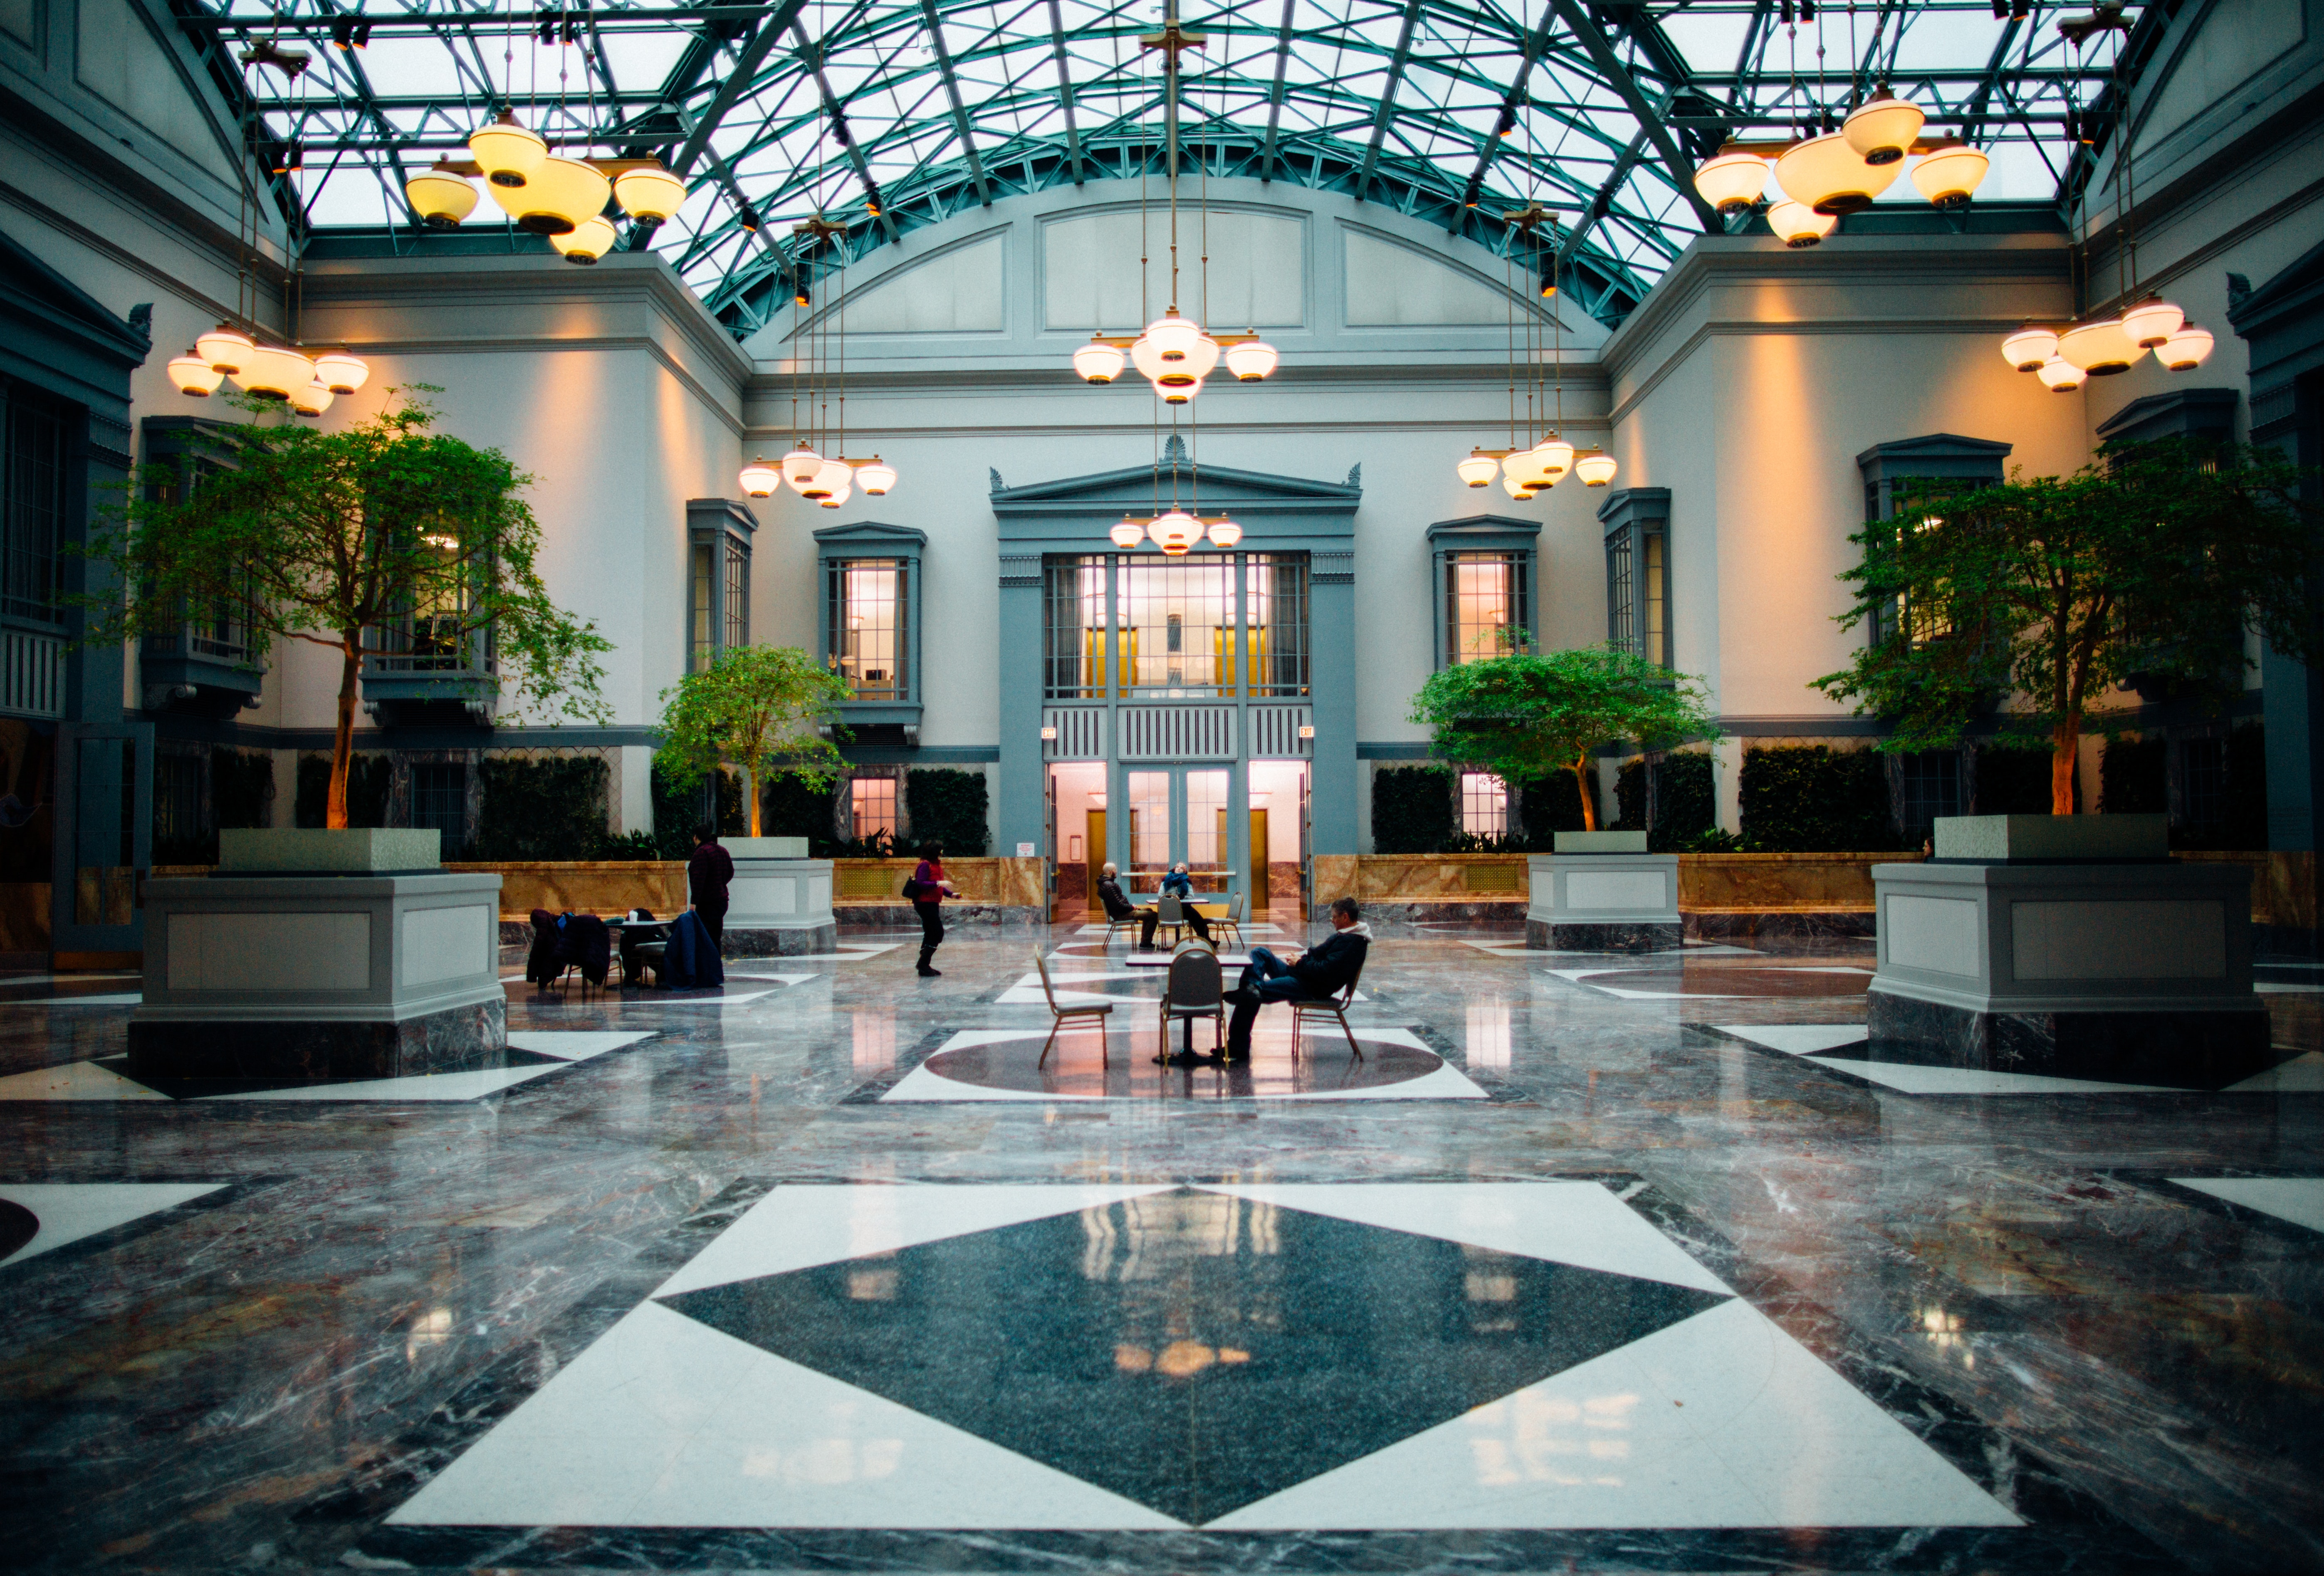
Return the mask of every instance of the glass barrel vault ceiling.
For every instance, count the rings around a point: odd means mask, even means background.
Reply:
[[[315,227],[411,227],[402,179],[441,156],[463,157],[467,133],[510,103],[562,153],[662,157],[691,187],[682,211],[659,227],[626,225],[622,245],[659,252],[739,335],[762,325],[788,297],[807,243],[791,226],[818,212],[845,223],[851,257],[982,202],[1065,183],[1158,173],[1163,126],[1160,57],[1138,41],[1163,23],[1157,0],[780,0],[767,5],[592,2],[558,10],[392,0],[171,0],[181,23],[243,108],[263,154],[297,145],[277,198]],[[2103,103],[2119,48],[2133,69],[2165,19],[2159,5],[2079,47],[2056,24],[2087,7],[1970,0],[1805,5],[1792,0],[1598,1],[1185,0],[1180,20],[1208,41],[1185,56],[1182,172],[1257,177],[1351,193],[1520,254],[1609,322],[1624,315],[1693,236],[1719,221],[1692,194],[1691,169],[1728,136],[1784,138],[1883,78],[1929,112],[1931,132],[1969,136],[1995,156],[1981,198],[2068,199],[2093,152],[2067,136],[2070,114]],[[313,56],[298,78],[236,63],[251,44],[268,40]],[[1554,213],[1546,245],[1515,238],[1500,215],[1536,200]],[[829,244],[804,264],[811,274],[830,264]],[[1905,180],[1886,200],[1918,202]]]

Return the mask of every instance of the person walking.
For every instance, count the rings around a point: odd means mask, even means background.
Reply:
[[[932,957],[945,935],[941,913],[941,903],[945,895],[958,896],[944,873],[941,844],[931,843],[922,848],[922,857],[912,877],[911,900],[920,918],[924,936],[916,972],[922,977],[940,977],[940,972],[932,966]]]
[[[714,945],[723,952],[723,921],[728,910],[734,868],[730,853],[717,842],[715,827],[706,823],[696,829],[696,846],[687,865],[691,908],[705,926]]]

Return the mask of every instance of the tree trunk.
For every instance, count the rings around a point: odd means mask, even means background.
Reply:
[[[337,711],[332,763],[326,805],[326,827],[344,830],[348,825],[346,797],[351,763],[353,720],[356,705],[361,657],[360,631],[347,631],[343,638],[343,674]]]
[[[2080,726],[2077,718],[2060,722],[2053,731],[2052,787],[2053,816],[2070,816],[2074,814],[2074,774],[2079,751]]]
[[[1580,795],[1585,831],[1593,832],[1599,830],[1588,771],[1591,762],[1589,755],[1585,753],[1577,757],[1572,769],[1575,778]]]
[[[761,811],[758,772],[754,767],[745,770],[745,788],[749,797],[749,806],[747,824],[750,836],[754,839],[761,835]]]

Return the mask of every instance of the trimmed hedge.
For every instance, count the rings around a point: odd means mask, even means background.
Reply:
[[[1617,793],[1619,813],[1611,829],[1648,830],[1650,851],[1660,853],[1690,849],[1703,834],[1715,826],[1717,816],[1713,760],[1707,752],[1691,751],[1665,755],[1655,769],[1656,821],[1651,827],[1646,825],[1646,764],[1644,756],[1627,760],[1618,773]]]
[[[2046,815],[2052,813],[2052,752],[2045,743],[2006,745],[1997,742],[1978,745],[1976,759],[1976,787],[1973,813],[1979,815]],[[2078,814],[2083,807],[2083,790],[2078,760],[2074,786],[2074,802]]]
[[[595,756],[543,759],[485,758],[480,764],[481,802],[477,834],[466,857],[480,862],[575,861],[601,858],[608,841],[607,809],[610,776],[605,760]]]
[[[989,851],[989,794],[987,779],[982,772],[945,768],[917,768],[907,770],[903,786],[908,834],[905,841],[915,850],[930,843],[940,843],[947,854],[958,857],[983,857]]]
[[[761,834],[766,836],[807,837],[811,854],[819,857],[834,839],[834,791],[828,787],[813,787],[788,772],[770,775],[763,785],[761,797]],[[737,791],[735,811],[739,818],[742,806]]]
[[[1383,853],[1430,853],[1443,851],[1456,832],[1453,772],[1440,765],[1376,770],[1372,779],[1371,831],[1374,852]]]
[[[271,752],[247,752],[221,746],[214,747],[211,754],[212,797],[215,827],[222,829],[249,829],[269,826],[274,793],[273,761]]]
[[[1825,745],[1754,748],[1745,752],[1739,779],[1742,845],[1750,852],[1848,852],[1891,850],[1905,846],[1892,821],[1886,756],[1875,751],[1834,751]]]
[[[2099,810],[2104,814],[2165,813],[2168,809],[2167,772],[2168,752],[2166,739],[2159,735],[2152,738],[2110,740],[2101,749]]]
[[[357,753],[351,758],[347,788],[347,821],[351,828],[375,828],[384,826],[392,766],[386,755]],[[294,824],[300,828],[319,828],[325,826],[330,766],[329,755],[302,755],[299,758],[294,810]]]
[[[1523,826],[1527,841],[1536,845],[1536,852],[1551,852],[1554,832],[1583,830],[1584,821],[1580,786],[1570,771],[1563,771],[1523,783],[1520,791]]]

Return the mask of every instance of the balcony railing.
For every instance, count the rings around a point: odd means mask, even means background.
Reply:
[[[55,719],[63,716],[66,683],[66,652],[64,638],[14,629],[0,630],[0,714]]]

